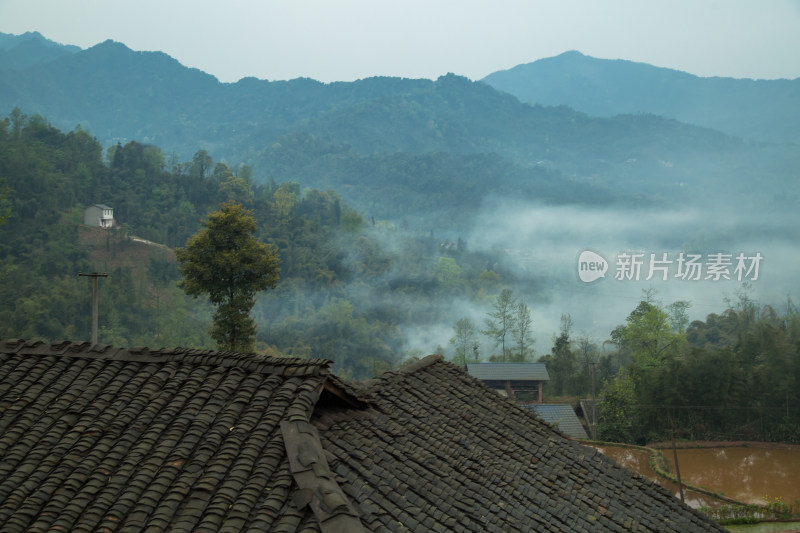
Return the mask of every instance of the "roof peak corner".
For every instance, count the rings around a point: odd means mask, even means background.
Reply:
[[[444,361],[444,356],[441,354],[432,354],[415,361],[411,362],[397,368],[389,370],[380,375],[378,378],[381,379],[395,375],[405,375],[412,374],[420,370],[431,366],[436,363]]]

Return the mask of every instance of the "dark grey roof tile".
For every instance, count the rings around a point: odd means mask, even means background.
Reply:
[[[426,358],[408,369],[394,371],[361,386],[329,377],[327,360],[306,361],[187,349],[157,350],[142,347],[129,350],[64,342],[53,345],[12,340],[0,342],[0,521],[9,532],[53,528],[78,531],[103,531],[185,529],[340,533],[353,530],[352,518],[371,531],[525,531],[531,529],[590,531],[629,526],[655,530],[713,529],[707,522],[676,504],[670,495],[632,478],[592,450],[574,448],[547,426],[481,386],[475,379],[438,358]],[[312,416],[318,430],[301,430],[309,438],[301,470],[291,471],[280,423],[306,424]],[[308,483],[319,483],[320,496],[299,487]]]

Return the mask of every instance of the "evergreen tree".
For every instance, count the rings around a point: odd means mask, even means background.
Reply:
[[[205,293],[216,308],[214,315],[214,324],[210,332],[221,350],[251,351],[254,347],[255,335],[255,323],[249,315],[255,301],[255,293],[277,285],[279,270],[279,256],[273,247],[261,243],[254,237],[257,227],[251,213],[236,202],[222,203],[221,210],[211,213],[204,224],[205,228],[189,239],[186,248],[175,250],[184,279],[179,283],[186,293],[196,297]]]
[[[554,342],[550,355],[539,360],[546,363],[551,378],[548,384],[549,392],[556,396],[572,393],[571,387],[577,368],[576,355],[572,347],[572,320],[570,315],[562,315],[559,335],[554,337]]]

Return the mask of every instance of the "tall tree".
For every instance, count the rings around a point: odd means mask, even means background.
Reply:
[[[551,378],[548,384],[548,388],[551,394],[557,396],[573,392],[571,388],[577,368],[576,354],[572,347],[572,320],[569,314],[561,316],[560,330],[558,336],[554,336],[554,342],[550,355],[539,359],[546,363]]]
[[[226,202],[221,205],[221,210],[211,213],[202,230],[189,239],[185,248],[176,250],[180,271],[184,278],[179,284],[186,293],[196,297],[205,293],[216,308],[214,315],[214,324],[210,332],[220,348],[225,350],[248,351],[254,349],[255,323],[249,315],[254,304],[256,292],[275,287],[280,272],[278,252],[271,246],[260,243],[254,236],[257,228],[251,212],[234,202]]]
[[[494,347],[501,346],[501,354],[497,357],[493,357],[504,363],[510,358],[506,346],[506,340],[510,332],[514,322],[514,314],[515,302],[512,291],[508,289],[503,289],[496,299],[493,309],[485,320],[485,328],[480,332],[494,340]]]
[[[515,342],[516,352],[513,357],[516,362],[524,362],[531,358],[533,354],[532,346],[534,341],[532,334],[532,320],[529,307],[524,303],[520,301],[514,307],[514,318],[511,330],[512,336]]]
[[[600,434],[602,440],[617,442],[630,442],[632,438],[632,431],[636,414],[635,402],[636,402],[635,386],[633,381],[627,373],[621,370],[612,381],[606,385],[599,407],[601,413],[600,424]]]
[[[438,259],[434,266],[434,278],[443,286],[449,288],[455,287],[461,275],[461,270],[454,258],[442,256]]]
[[[0,179],[0,227],[2,227],[10,216],[11,210],[10,189],[4,180]],[[6,265],[0,261],[0,274],[2,274],[5,270]],[[0,253],[2,253],[3,249],[2,243],[0,243]]]
[[[678,300],[667,306],[670,324],[673,332],[682,334],[684,333],[689,322],[688,311],[691,307],[691,302],[684,300]]]
[[[657,305],[644,300],[626,317],[626,324],[619,326],[612,331],[611,338],[622,350],[627,350],[632,357],[634,362],[643,368],[661,365],[666,357],[677,352],[684,335],[673,332],[669,319],[669,315]]]
[[[477,340],[475,336],[476,331],[474,322],[468,318],[460,318],[454,327],[455,335],[448,341],[455,346],[455,350],[454,363],[462,365],[466,365],[470,353],[474,350],[477,345]]]
[[[195,153],[191,165],[191,175],[198,179],[203,179],[208,177],[212,170],[213,160],[206,150],[201,149]]]
[[[2,226],[9,217],[11,212],[10,189],[5,181],[5,180],[0,179],[0,226]]]

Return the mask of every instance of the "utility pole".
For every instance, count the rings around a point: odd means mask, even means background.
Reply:
[[[594,361],[590,362],[591,371],[591,377],[592,399],[592,423],[591,427],[592,431],[592,437],[595,441],[597,438],[597,416],[596,405],[597,401],[595,389],[595,368],[596,362]]]
[[[671,437],[673,453],[674,460],[677,480],[679,488],[680,497],[681,501],[685,503],[684,493],[683,486],[681,479],[676,443],[674,433],[675,426],[674,425],[674,421],[670,413],[669,417],[671,429]]]
[[[96,345],[98,342],[98,294],[99,290],[98,288],[99,284],[98,279],[100,277],[107,277],[107,273],[101,273],[93,272],[90,274],[85,274],[79,271],[78,275],[82,277],[92,277],[92,318],[91,341],[92,345]]]

